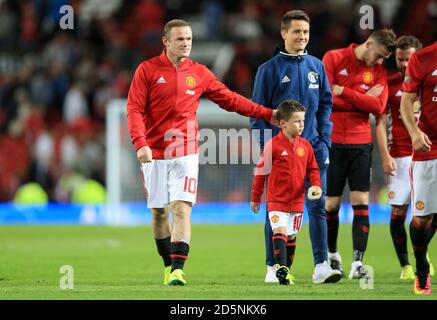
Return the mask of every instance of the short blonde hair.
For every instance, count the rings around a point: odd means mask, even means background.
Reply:
[[[191,27],[190,25],[187,21],[179,19],[175,19],[166,23],[165,27],[164,28],[164,36],[167,38],[171,37],[170,36],[171,29],[175,27]]]

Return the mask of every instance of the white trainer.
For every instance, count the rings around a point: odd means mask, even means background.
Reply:
[[[324,263],[320,263],[316,265],[312,278],[313,278],[313,283],[319,284],[320,283],[333,283],[337,282],[342,278],[342,274],[341,271],[337,270],[333,270],[330,266],[327,261],[322,262]]]
[[[342,260],[341,256],[338,251],[333,253],[329,252],[328,253],[328,262],[332,269],[337,270],[338,270],[342,273],[342,277],[345,277],[345,274],[342,267]]]
[[[277,268],[275,264],[275,266],[268,266],[267,264],[267,270],[265,278],[265,283],[279,283],[279,281],[276,276],[276,272]]]
[[[349,279],[357,279],[366,278],[367,276],[367,272],[364,267],[361,261],[353,261],[351,266],[351,270],[349,274]]]

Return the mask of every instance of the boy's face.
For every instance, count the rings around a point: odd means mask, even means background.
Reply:
[[[282,120],[281,119],[279,123],[282,130],[287,136],[291,136],[294,137],[301,134],[303,132],[304,128],[305,112],[294,112],[288,121]]]

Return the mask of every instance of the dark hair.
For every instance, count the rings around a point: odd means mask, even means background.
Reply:
[[[281,20],[281,30],[288,30],[290,26],[292,20],[303,20],[309,23],[310,23],[310,19],[309,17],[304,11],[300,10],[291,10],[284,14],[284,15]]]
[[[380,30],[374,31],[374,32],[370,34],[369,39],[373,39],[374,40],[379,44],[385,47],[388,51],[393,52],[396,48],[396,35],[393,31],[392,29],[382,29]]]
[[[306,112],[306,108],[301,104],[294,100],[291,99],[283,101],[278,107],[277,110],[277,119],[278,121],[282,120],[287,121],[291,118],[293,113],[298,112]]]
[[[413,36],[402,36],[398,38],[396,42],[396,48],[403,49],[401,50],[412,48],[418,50],[422,49],[423,46],[419,39]]]
[[[170,32],[172,28],[177,27],[191,27],[189,23],[187,21],[179,19],[175,19],[166,23],[165,27],[164,28],[164,36],[168,38],[170,37]]]

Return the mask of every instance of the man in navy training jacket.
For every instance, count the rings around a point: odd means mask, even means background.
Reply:
[[[315,268],[313,275],[313,283],[320,283],[338,282],[341,278],[341,271],[333,270],[327,262],[327,226],[325,208],[326,174],[329,163],[329,150],[331,143],[330,135],[332,128],[330,117],[332,106],[332,97],[326,73],[321,61],[315,57],[308,54],[305,49],[309,40],[309,26],[310,20],[307,14],[300,10],[293,10],[286,13],[281,19],[281,34],[284,41],[284,46],[278,50],[275,56],[260,66],[256,76],[252,101],[275,108],[282,102],[289,99],[294,99],[304,105],[307,109],[305,121],[305,128],[301,136],[309,140],[313,148],[320,171],[323,193],[322,197],[316,201],[305,200],[309,215],[309,224]],[[266,256],[267,272],[264,282],[276,282],[274,258],[270,222],[266,213],[265,232]],[[260,146],[263,150],[265,141],[279,133],[279,128],[273,126],[262,120],[251,119],[251,128],[255,130],[254,135],[259,137]],[[306,188],[310,186],[306,180]]]

